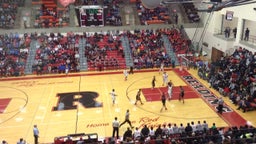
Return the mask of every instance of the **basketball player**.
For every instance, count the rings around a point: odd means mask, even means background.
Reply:
[[[139,89],[136,96],[136,100],[135,105],[136,105],[138,101],[141,103],[142,106],[144,104],[142,103],[140,95],[141,95],[141,89]]]
[[[115,104],[116,96],[117,96],[115,92],[115,89],[111,89],[113,90],[110,92],[111,98],[112,96],[112,100],[113,106]]]
[[[184,104],[184,90],[182,86],[180,86],[180,92],[179,97],[179,101],[183,101]]]
[[[162,76],[163,78],[163,82],[162,86],[166,85],[168,82],[168,75],[165,71]]]
[[[124,75],[124,79],[126,82],[128,77],[128,73],[127,69],[124,69],[123,73]]]
[[[153,76],[152,83],[152,89],[154,89],[155,88],[155,84],[156,80],[155,76]]]
[[[160,73],[160,72],[164,72],[164,62],[161,62],[159,70],[159,75]]]
[[[167,90],[168,96],[169,101],[170,101],[172,97],[172,93],[173,83],[170,81],[172,80],[170,80],[167,85],[168,91]]]
[[[162,92],[161,99],[162,103],[162,107],[160,111],[161,113],[163,109],[164,107],[166,111],[167,110],[166,103],[166,96],[164,92]]]

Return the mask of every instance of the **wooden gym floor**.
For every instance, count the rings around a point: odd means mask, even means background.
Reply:
[[[177,98],[178,90],[174,91],[174,96],[172,100],[167,102],[168,110],[160,112],[162,105],[160,101],[149,99],[161,94],[156,91],[164,91],[167,89],[162,86],[162,76],[156,69],[145,71],[136,71],[128,76],[128,80],[124,81],[123,71],[91,72],[77,73],[68,75],[62,74],[55,75],[29,76],[10,78],[0,78],[0,140],[6,140],[10,144],[16,143],[20,138],[24,138],[28,143],[33,143],[33,125],[37,124],[40,132],[39,143],[50,143],[54,141],[54,137],[77,133],[97,133],[100,139],[106,137],[112,136],[112,122],[116,116],[121,123],[124,119],[126,109],[130,110],[130,117],[133,126],[141,128],[145,123],[149,126],[156,126],[166,123],[178,124],[182,123],[185,125],[189,122],[194,121],[194,122],[206,120],[210,127],[214,122],[219,127],[226,127],[236,125],[243,125],[246,123],[256,126],[255,111],[248,112],[244,113],[236,110],[236,107],[226,98],[224,98],[226,104],[231,111],[227,111],[221,115],[216,113],[214,104],[209,103],[210,100],[203,96],[195,89],[191,83],[191,78],[193,78],[203,85],[204,87],[217,97],[219,97],[218,93],[212,89],[208,88],[208,84],[204,81],[198,78],[196,70],[181,71],[178,69],[173,70],[169,69],[167,72],[175,87],[182,85],[191,88],[185,92],[185,104],[181,103]],[[142,100],[145,105],[138,104],[134,106],[136,91],[141,88],[143,91]],[[116,103],[113,105],[110,93],[113,88],[117,94]],[[151,81],[153,76],[156,76],[156,88],[150,92],[151,88]],[[58,110],[58,103],[65,100],[65,110]],[[125,124],[119,129],[121,137],[129,125]],[[82,99],[79,104],[76,99]],[[153,97],[147,95],[153,94]]]

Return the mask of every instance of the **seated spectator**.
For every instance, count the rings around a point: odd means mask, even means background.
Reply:
[[[131,142],[133,137],[132,132],[129,127],[128,127],[123,136],[123,141],[127,142]]]
[[[223,57],[216,63],[213,63],[211,67],[210,72],[209,79],[212,87],[220,92],[220,94],[224,95],[229,96],[229,99],[236,105],[238,105],[238,109],[243,109],[244,112],[248,110],[252,110],[256,109],[256,104],[254,100],[256,96],[255,86],[254,81],[252,78],[254,74],[255,66],[253,63],[256,61],[254,56],[256,53],[252,54],[253,53],[249,51],[240,47],[240,48],[236,49],[233,54],[229,56]],[[249,68],[246,66],[250,65],[251,67]],[[216,67],[217,65],[218,69],[216,71]],[[247,60],[251,59],[251,61]]]
[[[26,144],[25,140],[22,139],[24,138],[20,138],[20,140],[16,143],[19,144]]]

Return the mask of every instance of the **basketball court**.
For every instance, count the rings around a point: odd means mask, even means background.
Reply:
[[[116,116],[120,122],[124,121],[126,109],[130,109],[130,118],[133,126],[141,128],[145,125],[157,127],[159,124],[170,123],[180,125],[181,122],[184,125],[192,121],[196,122],[206,120],[210,127],[215,122],[217,127],[239,126],[247,123],[256,124],[255,116],[255,111],[243,113],[240,111],[236,111],[236,107],[229,102],[228,98],[224,98],[225,102],[224,114],[220,115],[216,112],[216,103],[213,101],[219,96],[217,92],[208,88],[208,84],[204,81],[198,78],[196,70],[181,70],[177,68],[167,70],[170,79],[174,84],[172,100],[167,102],[167,110],[160,112],[162,105],[160,100],[161,92],[167,92],[166,86],[162,86],[162,74],[159,74],[158,69],[135,71],[135,73],[128,76],[128,81],[124,80],[123,71],[92,72],[76,73],[67,75],[63,74],[54,75],[30,76],[11,78],[1,78],[0,85],[0,140],[5,139],[9,144],[16,143],[20,138],[24,138],[28,143],[33,143],[33,125],[37,124],[40,132],[39,143],[49,143],[53,142],[55,137],[60,136],[65,136],[69,134],[84,133],[97,133],[99,138],[111,137],[112,133],[112,122]],[[136,94],[138,89],[142,89],[142,97],[143,105],[140,104],[134,105]],[[178,86],[183,86],[185,90],[185,103],[178,101],[179,90]],[[110,93],[114,88],[117,95],[115,104],[113,105]],[[152,90],[151,81],[154,75],[156,78],[156,88]],[[122,135],[129,125],[125,124],[120,129],[120,135]]]

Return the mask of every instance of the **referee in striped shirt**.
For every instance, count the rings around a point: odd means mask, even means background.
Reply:
[[[119,120],[118,122],[117,117],[115,117],[114,121],[112,123],[113,128],[113,132],[112,136],[114,139],[115,136],[115,132],[118,140],[119,136]]]

